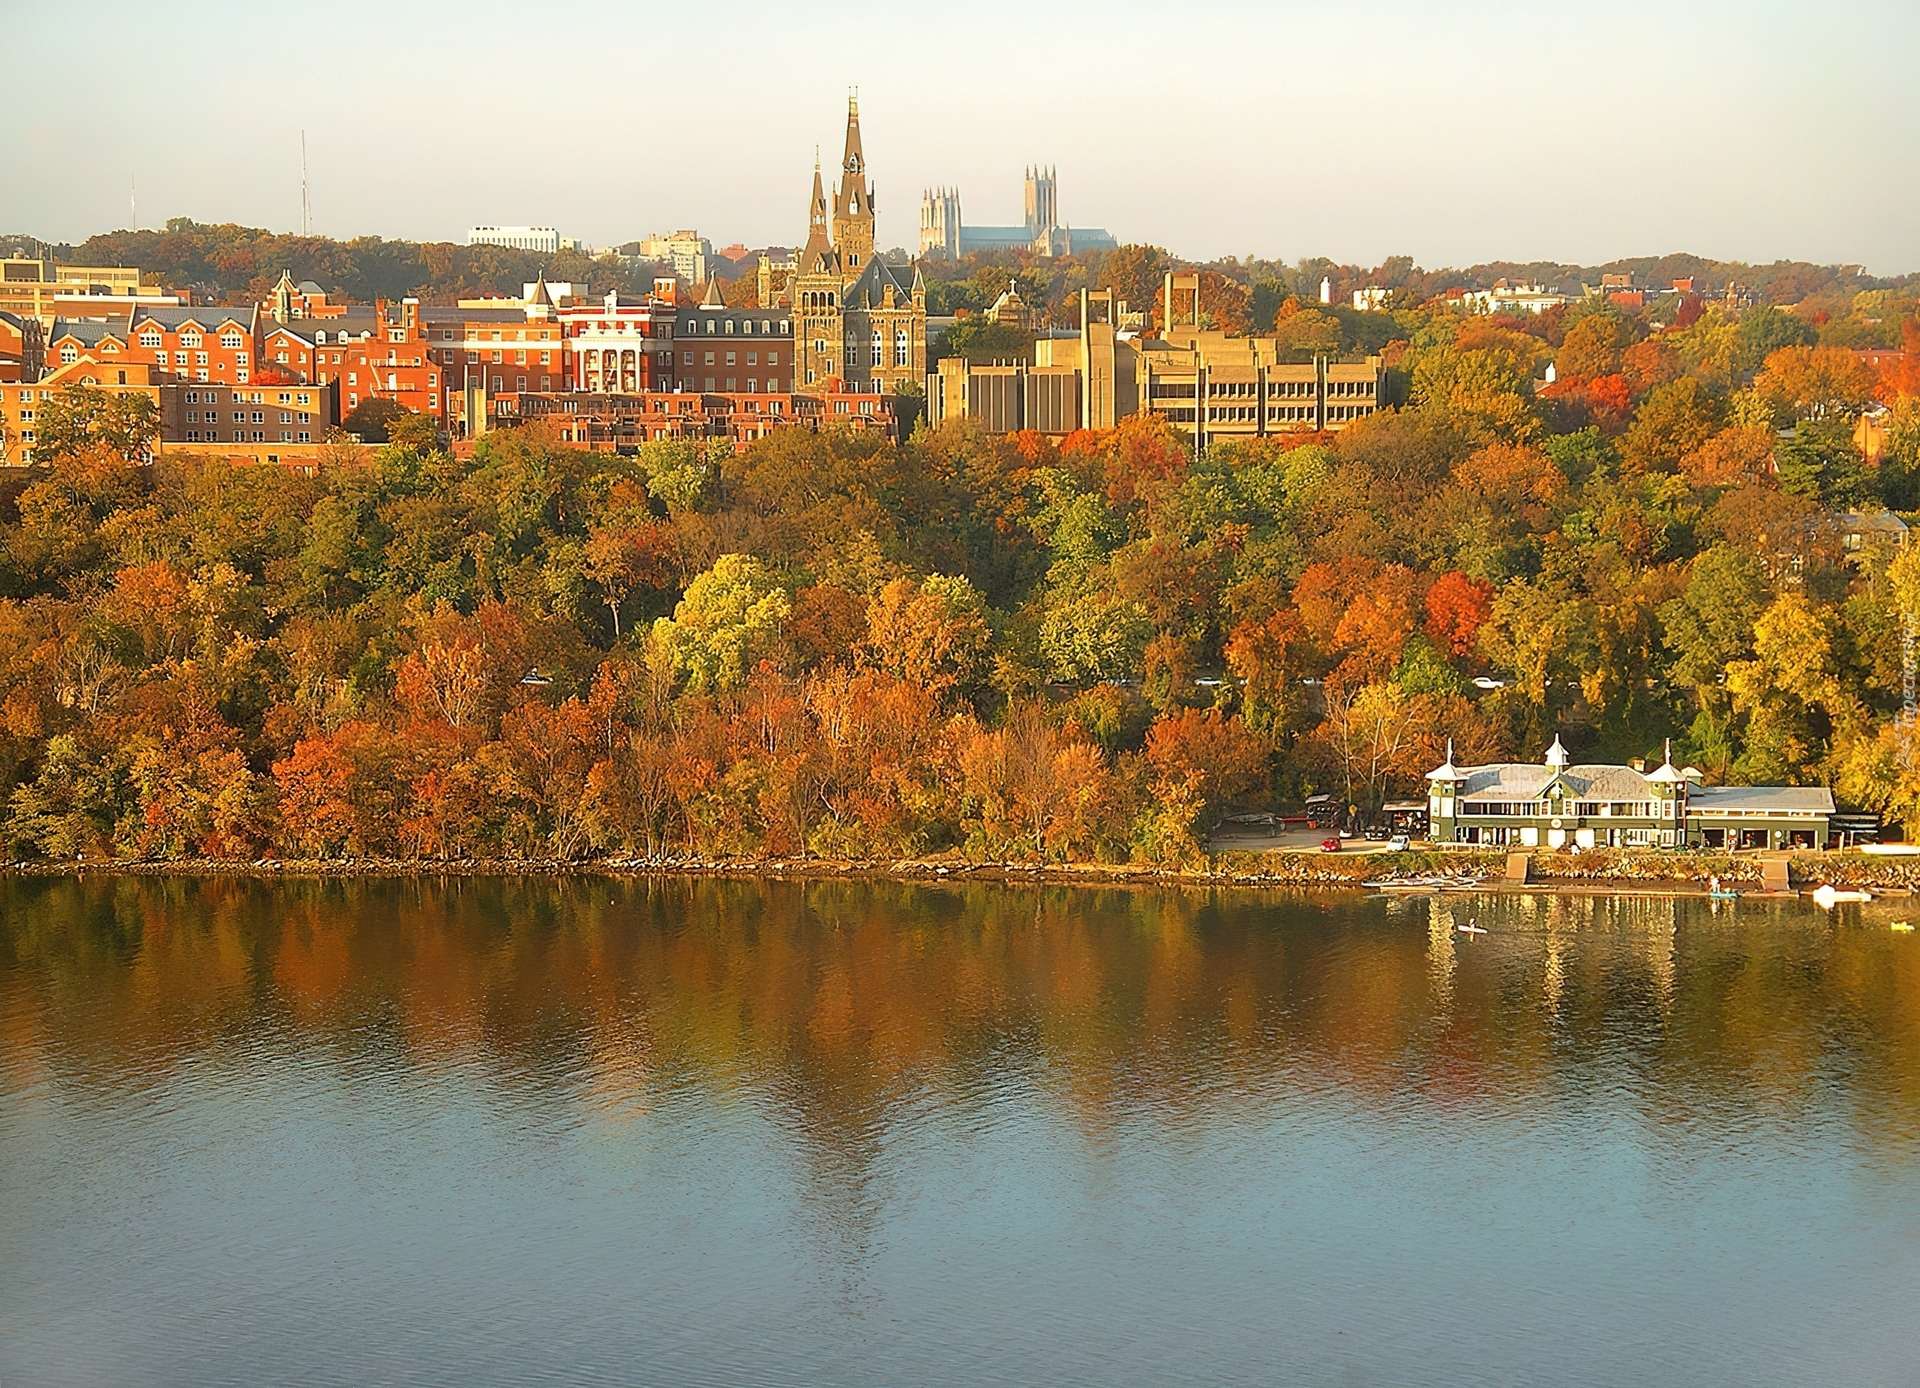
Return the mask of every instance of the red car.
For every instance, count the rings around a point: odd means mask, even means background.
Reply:
[[[1329,853],[1341,851],[1342,845],[1341,840],[1337,837],[1330,837],[1322,841],[1320,847],[1321,851]]]

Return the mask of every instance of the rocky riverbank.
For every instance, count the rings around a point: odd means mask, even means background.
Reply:
[[[93,861],[17,863],[0,866],[0,872],[24,876],[106,873],[153,876],[355,877],[379,876],[658,875],[769,876],[795,878],[883,878],[912,881],[999,881],[1080,885],[1171,884],[1360,888],[1373,881],[1444,874],[1463,882],[1476,876],[1486,888],[1517,889],[1523,884],[1505,882],[1506,855],[1498,851],[1437,851],[1341,855],[1291,851],[1227,852],[1179,868],[1134,864],[1049,864],[969,861],[955,858],[878,862],[815,859],[723,860],[620,858],[569,861],[513,858],[407,859]],[[1612,851],[1532,855],[1526,890],[1706,891],[1712,877],[1737,890],[1762,890],[1763,861],[1753,855]],[[1881,858],[1850,852],[1797,855],[1790,860],[1795,886],[1830,885],[1902,893],[1920,887],[1920,858]]]

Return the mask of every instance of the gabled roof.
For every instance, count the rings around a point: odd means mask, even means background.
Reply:
[[[701,309],[723,310],[727,307],[719,287],[719,279],[717,275],[710,275],[701,300],[698,306]]]

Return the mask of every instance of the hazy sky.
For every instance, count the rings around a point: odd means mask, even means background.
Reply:
[[[137,177],[142,226],[176,216],[298,229],[300,131],[306,129],[315,231],[460,240],[472,222],[551,224],[602,246],[682,226],[753,246],[802,240],[814,145],[837,161],[848,86],[857,84],[884,245],[915,246],[922,186],[958,185],[968,223],[1017,222],[1026,163],[1057,165],[1062,219],[1193,256],[1314,256],[1368,264],[1401,252],[1428,266],[1535,257],[1582,262],[1682,250],[1728,259],[1860,262],[1880,274],[1920,270],[1920,127],[1911,86],[1920,67],[1920,0],[1633,0],[1629,3],[1319,0],[1314,3],[894,4],[417,3],[49,5],[0,0],[8,46],[34,59],[8,63],[10,137],[0,145],[0,229],[68,240],[128,224],[128,176]]]

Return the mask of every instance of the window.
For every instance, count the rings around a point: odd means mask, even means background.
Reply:
[[[63,364],[71,364],[77,361],[78,353],[75,347],[71,344],[67,344],[62,347],[60,354],[60,359]]]
[[[188,330],[181,334],[179,340],[182,346],[189,348],[199,348],[202,344],[202,339],[198,332]]]
[[[911,365],[911,345],[910,334],[904,326],[896,330],[894,349],[894,366],[904,367]]]
[[[187,365],[189,360],[188,353],[184,351],[176,350],[174,353],[175,364],[179,366],[183,366]]]
[[[715,354],[711,351],[704,353],[704,365],[713,365],[715,362]]]
[[[736,365],[736,352],[728,352],[724,355],[726,359],[725,364],[729,366]]]
[[[220,344],[223,349],[231,351],[238,351],[243,346],[243,337],[236,331],[229,331],[222,334],[220,338]]]
[[[259,411],[253,411],[251,418],[251,422],[257,424],[264,423],[264,413]]]
[[[770,350],[767,354],[767,365],[774,366],[778,364],[778,353]]]
[[[292,416],[290,412],[282,411],[280,413],[279,422],[282,424],[288,424],[292,423]]]
[[[141,347],[151,349],[161,347],[162,339],[158,331],[146,330],[141,333],[138,340]]]

